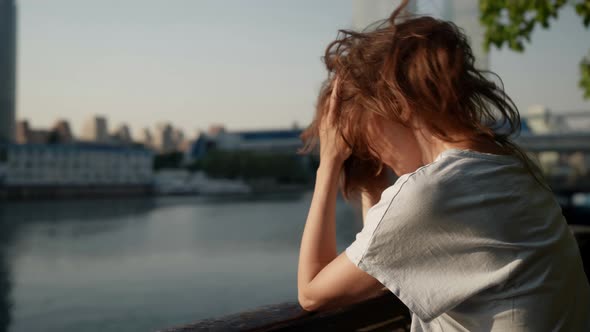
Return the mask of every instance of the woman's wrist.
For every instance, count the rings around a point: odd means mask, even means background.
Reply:
[[[320,158],[320,163],[318,168],[318,172],[322,171],[326,171],[332,174],[339,174],[342,169],[344,162],[336,158],[323,158],[325,159]]]
[[[326,161],[321,161],[316,173],[316,181],[315,188],[323,191],[327,189],[329,193],[332,189],[337,190],[338,185],[342,168],[342,164],[335,161],[331,161],[325,160]]]

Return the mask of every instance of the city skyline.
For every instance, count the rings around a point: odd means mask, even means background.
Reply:
[[[201,1],[197,3],[183,0],[175,2],[175,6],[167,6],[156,0],[83,2],[68,0],[55,0],[50,3],[31,0],[19,0],[18,119],[28,119],[36,127],[48,127],[60,117],[71,121],[73,133],[79,135],[85,119],[96,114],[107,116],[112,124],[129,123],[135,136],[143,128],[165,121],[179,125],[189,136],[214,124],[222,124],[231,129],[290,127],[295,123],[304,126],[312,119],[317,91],[326,74],[320,59],[325,47],[336,35],[337,29],[350,27],[352,23],[352,5],[344,6],[334,0],[318,3],[311,1],[280,3],[260,1],[250,3]],[[578,86],[578,63],[590,46],[578,41],[590,39],[590,35],[572,9],[566,7],[549,31],[536,31],[524,54],[493,50],[490,55],[491,69],[502,77],[509,95],[514,98],[522,113],[532,104],[543,104],[556,111],[573,110],[590,110],[590,102],[582,100]],[[117,11],[110,10],[116,5]]]

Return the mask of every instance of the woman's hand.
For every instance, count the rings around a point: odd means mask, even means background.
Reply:
[[[344,161],[351,155],[351,149],[345,142],[338,130],[337,124],[338,108],[338,80],[335,78],[333,89],[328,102],[327,108],[320,121],[319,127],[320,149],[320,166],[317,172],[316,182],[310,208],[301,241],[298,270],[298,298],[301,305],[305,310],[312,311],[339,307],[363,300],[369,297],[382,292],[383,285],[353,264],[345,253],[338,254],[336,242],[336,224],[335,220],[339,178]]]
[[[345,160],[351,155],[351,149],[343,139],[337,127],[337,118],[338,114],[337,107],[339,107],[338,98],[339,82],[337,76],[334,80],[331,95],[328,101],[327,111],[322,118],[319,126],[320,148],[320,162],[334,163],[339,166],[343,164]]]

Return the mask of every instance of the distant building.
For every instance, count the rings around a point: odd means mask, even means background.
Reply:
[[[52,129],[52,135],[54,136],[49,139],[53,138],[55,141],[52,143],[72,143],[75,141],[74,136],[71,130],[71,127],[68,121],[64,119],[57,121]]]
[[[484,34],[484,30],[479,21],[479,2],[472,0],[441,0],[434,3],[430,1],[411,0],[406,9],[407,12],[415,14],[426,14],[452,21],[458,26],[464,30],[470,40],[470,43],[476,59],[476,67],[479,69],[489,69],[489,63],[488,56],[483,47]],[[401,1],[383,0],[353,0],[353,27],[357,30],[362,30],[374,22],[388,18],[395,8],[399,5]]]
[[[232,151],[261,151],[277,153],[290,153],[295,154],[302,145],[300,137],[302,130],[297,128],[291,129],[265,130],[260,130],[229,132],[221,127],[217,126],[211,130],[210,129],[209,134],[201,133],[185,152],[185,161],[189,163],[203,158],[208,152],[213,150]]]
[[[540,134],[556,134],[572,131],[568,124],[565,117],[553,114],[550,109],[542,105],[534,105],[529,107],[526,116],[526,122],[532,133],[539,135]]]
[[[185,151],[188,147],[189,143],[188,143],[184,133],[180,128],[177,128],[173,130],[173,140],[175,147],[177,151]]]
[[[154,140],[154,146],[156,150],[162,153],[166,153],[176,151],[177,149],[174,138],[174,130],[171,124],[167,123],[161,123],[157,125]]]
[[[33,129],[27,120],[22,120],[17,122],[16,131],[16,143],[21,144],[37,144],[60,143],[66,144],[67,143],[73,143],[74,139],[68,122],[64,120],[61,120],[56,123],[53,128],[47,129]]]
[[[131,132],[129,128],[126,124],[122,124],[113,132],[112,137],[112,141],[116,143],[123,144],[129,144],[133,143]]]
[[[185,139],[185,137],[184,133],[181,129],[177,128],[175,128],[172,134],[174,143],[178,145],[182,143]]]
[[[225,128],[223,125],[219,125],[217,124],[209,127],[208,131],[208,135],[211,136],[215,136],[223,132],[225,132]]]
[[[14,0],[0,0],[0,142],[13,142],[15,138],[15,113],[16,77],[17,12],[16,4]]]
[[[81,139],[85,141],[96,143],[108,143],[110,140],[110,135],[109,135],[107,119],[102,116],[93,116],[86,121],[83,127],[81,135]]]
[[[154,139],[152,134],[149,128],[145,128],[141,130],[141,131],[138,139],[139,143],[143,144],[146,148],[152,149],[156,148],[154,146]]]
[[[0,158],[3,162],[3,176],[0,176],[0,184],[8,187],[21,186],[33,187],[38,186],[86,186],[101,185],[105,186],[144,185],[151,185],[153,178],[153,153],[145,148],[116,146],[91,143],[77,143],[73,144],[6,144],[0,145]]]
[[[466,33],[469,39],[472,50],[476,60],[474,65],[478,69],[485,70],[489,69],[489,58],[488,54],[483,48],[485,31],[479,19],[480,17],[480,9],[479,1],[469,0],[445,0],[443,3],[443,9],[442,18],[448,20],[452,21]]]
[[[16,129],[16,143],[23,144],[46,144],[49,140],[50,134],[50,130],[45,129],[33,129],[29,124],[28,120],[22,120],[17,122]]]

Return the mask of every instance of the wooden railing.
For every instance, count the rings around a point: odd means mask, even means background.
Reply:
[[[214,319],[203,320],[196,323],[164,330],[161,332],[225,331],[353,331],[396,331],[394,330],[406,331],[410,322],[410,314],[406,307],[391,293],[387,292],[383,295],[351,306],[331,311],[319,313],[305,312],[297,303],[292,302],[262,307],[249,311]]]
[[[292,331],[304,331],[309,332],[322,331],[356,331],[360,332],[409,331],[411,320],[410,313],[401,301],[391,293],[387,292],[382,295],[357,304],[335,310],[318,313],[305,312],[296,302],[291,302],[275,305],[261,307],[253,310],[213,319],[207,319],[195,323],[163,330],[160,332],[232,331],[247,331],[254,332],[279,331],[283,332]],[[572,226],[581,251],[587,276],[590,276],[590,227],[580,226]]]

